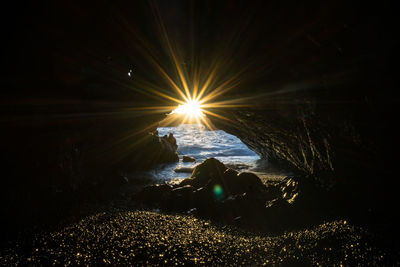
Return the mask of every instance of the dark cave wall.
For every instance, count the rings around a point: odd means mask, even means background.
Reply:
[[[357,178],[352,176],[359,171],[358,176],[373,171],[376,175],[376,171],[382,168],[383,164],[392,154],[388,151],[383,151],[386,141],[376,138],[372,133],[364,135],[365,131],[374,131],[373,119],[367,128],[360,128],[353,120],[350,112],[347,117],[334,117],[334,110],[327,116],[316,111],[312,104],[305,103],[300,105],[281,106],[273,109],[245,109],[233,111],[227,111],[223,114],[228,120],[213,119],[214,124],[226,131],[237,136],[247,145],[264,158],[268,159],[271,163],[303,175],[309,175],[323,179],[330,179]],[[390,168],[385,170],[390,173]],[[368,114],[372,116],[377,114]]]
[[[57,143],[97,143],[91,151],[94,158],[98,151],[115,150],[99,144],[111,144],[121,136],[138,132],[160,120],[164,114],[146,115],[130,108],[168,105],[172,103],[143,89],[150,84],[153,89],[177,96],[150,62],[155,59],[174,74],[170,54],[160,34],[153,8],[157,6],[171,39],[183,58],[182,66],[191,67],[193,57],[200,56],[200,66],[212,67],[214,58],[221,59],[226,66],[221,75],[224,80],[247,66],[249,70],[242,76],[238,86],[221,96],[221,100],[240,98],[249,109],[232,110],[225,115],[238,124],[215,122],[221,127],[236,134],[262,155],[276,161],[287,162],[287,166],[308,174],[330,173],[347,168],[341,158],[367,157],[356,162],[371,162],[379,155],[389,160],[381,160],[382,168],[390,165],[390,140],[396,140],[391,129],[391,122],[396,120],[396,84],[394,80],[397,61],[395,17],[389,1],[377,6],[344,1],[331,1],[306,5],[261,1],[248,3],[227,1],[218,3],[207,1],[173,1],[168,5],[162,2],[151,4],[137,1],[109,3],[101,1],[95,5],[89,2],[76,5],[71,3],[15,5],[8,9],[18,14],[18,18],[2,17],[5,26],[7,70],[1,73],[5,90],[2,94],[3,128],[9,149],[25,146],[22,141],[37,146],[29,151],[52,149],[56,152]],[[133,78],[127,75],[133,68]]]
[[[234,123],[225,123],[221,121],[216,123],[225,130],[239,137],[247,145],[263,157],[271,162],[298,172],[310,174],[317,174],[320,172],[329,172],[334,170],[333,161],[333,152],[331,148],[331,137],[329,131],[321,126],[314,124],[319,124],[316,120],[311,125],[313,119],[304,114],[292,114],[290,118],[283,117],[275,110],[242,110],[229,112],[226,117]]]
[[[27,177],[30,171],[40,173],[38,176],[55,176],[41,172],[53,172],[47,169],[56,169],[63,157],[71,157],[76,149],[85,154],[73,157],[84,157],[84,161],[95,169],[113,166],[126,157],[135,142],[151,131],[155,130],[157,122],[163,119],[167,110],[163,110],[157,113],[141,112],[142,107],[166,105],[165,101],[143,89],[143,79],[155,86],[164,86],[144,58],[137,35],[129,33],[129,20],[124,22],[118,16],[123,14],[118,7],[106,2],[73,4],[62,2],[49,4],[41,3],[11,4],[7,6],[8,16],[2,16],[6,68],[1,74],[2,87],[1,96],[1,116],[3,159],[8,165],[25,166]],[[132,16],[131,21],[145,20],[148,15],[143,8],[146,3],[132,2],[129,6],[125,6]],[[152,39],[148,23],[142,23],[134,29],[141,37]],[[130,69],[135,77],[127,76]]]
[[[333,109],[327,113],[317,109],[313,104],[302,104],[268,109],[253,109],[230,111],[225,112],[224,116],[230,120],[213,119],[213,122],[217,127],[237,136],[250,148],[268,160],[274,167],[289,170],[297,177],[314,185],[315,192],[323,192],[327,202],[323,205],[327,211],[335,210],[337,216],[365,225],[374,229],[396,229],[399,222],[396,213],[392,212],[398,207],[398,188],[400,184],[397,173],[399,141],[391,125],[396,120],[397,114],[395,106],[388,105],[379,112],[376,110],[364,109],[363,115],[368,123],[357,121],[355,114],[360,111],[360,107],[347,109],[345,113],[340,115]],[[398,231],[394,230],[392,235],[398,235]]]
[[[294,4],[293,16],[283,16],[292,12],[278,5],[272,9],[282,16],[278,18],[270,14],[261,25],[275,25],[279,32],[263,32],[270,27],[256,28],[266,37],[251,49],[263,63],[252,70],[263,70],[261,74],[252,73],[251,81],[244,81],[230,94],[229,99],[243,99],[248,108],[233,108],[229,110],[214,110],[230,120],[212,119],[217,126],[236,135],[261,155],[280,165],[300,173],[324,179],[360,184],[364,182],[371,183],[371,189],[386,178],[391,184],[397,181],[391,178],[395,172],[399,143],[393,128],[393,122],[397,120],[399,98],[397,92],[396,72],[399,55],[398,50],[399,39],[396,33],[392,1],[388,1],[380,5],[371,5],[364,3],[336,1],[299,7]]]
[[[247,2],[221,1],[158,1],[157,5],[173,42],[183,59],[181,65],[189,68],[197,63],[208,72],[217,59],[221,61],[218,80],[228,79],[240,72],[240,84],[216,100],[242,99],[249,107],[214,110],[232,121],[212,119],[216,126],[239,137],[256,152],[281,166],[302,174],[348,185],[357,192],[362,192],[360,185],[365,185],[372,195],[375,188],[380,190],[377,199],[388,186],[391,194],[395,189],[398,143],[397,133],[394,129],[397,121],[397,78],[398,40],[395,9],[387,2],[377,5],[344,1],[331,1],[306,5],[301,3],[262,1]],[[33,3],[25,5],[15,3],[1,19],[4,30],[6,69],[0,73],[2,86],[1,97],[1,161],[3,169],[3,205],[11,214],[21,198],[28,204],[17,211],[23,219],[29,209],[33,213],[44,203],[52,203],[57,188],[62,187],[71,200],[80,189],[84,192],[99,180],[110,179],[121,170],[141,167],[134,159],[143,147],[134,146],[152,130],[168,110],[152,113],[140,112],[141,107],[172,105],[169,101],[143,89],[150,87],[179,98],[150,62],[155,60],[168,70],[174,80],[178,80],[171,58],[149,4],[144,1],[101,1],[94,4],[87,2],[78,4],[59,2],[50,5]],[[126,75],[132,68],[133,77]]]
[[[2,173],[0,207],[5,219],[1,223],[4,232],[34,223],[62,218],[72,210],[77,209],[87,200],[99,200],[107,190],[112,190],[121,180],[121,173],[131,170],[150,168],[154,162],[145,158],[143,145],[150,138],[148,133],[155,130],[158,122],[164,118],[167,110],[156,112],[141,112],[142,107],[166,105],[165,101],[143,90],[143,80],[150,81],[153,85],[164,86],[142,55],[140,50],[133,48],[138,41],[135,37],[126,33],[128,29],[112,16],[112,6],[104,2],[94,6],[90,3],[75,4],[61,2],[52,4],[38,3],[11,3],[4,9],[8,12],[0,19],[4,41],[4,69],[1,73],[0,110],[0,158]],[[143,3],[131,2],[131,11],[135,14],[132,19],[142,19],[147,16],[139,8]],[[137,31],[144,30],[151,25],[145,23]],[[132,68],[135,79],[127,75]],[[155,150],[153,158],[158,156]]]

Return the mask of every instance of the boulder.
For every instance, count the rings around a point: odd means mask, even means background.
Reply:
[[[192,172],[194,168],[190,167],[182,167],[174,169],[174,172],[179,173],[192,173]]]
[[[193,193],[196,189],[192,186],[190,185],[187,185],[173,189],[171,193],[168,198],[168,200],[163,203],[166,210],[184,212],[182,211],[187,211],[190,209],[194,208],[193,201]]]
[[[179,187],[172,190],[172,196],[174,197],[178,197],[185,196],[189,195],[195,191],[195,188],[193,186],[189,185],[184,185],[186,186]]]
[[[267,223],[264,216],[265,210],[264,201],[252,195],[247,193],[242,193],[244,194],[232,195],[225,199],[220,207],[220,213],[224,216],[223,220],[227,223],[236,225],[240,222],[240,225],[249,229],[257,230],[261,230]],[[237,219],[240,218],[240,220]]]
[[[243,172],[238,175],[238,182],[245,192],[256,192],[263,191],[265,190],[265,186],[262,182],[258,176],[252,173],[247,172]]]
[[[234,170],[227,168],[221,162],[211,157],[195,167],[190,178],[185,179],[173,187],[167,185],[153,186],[141,192],[141,196],[136,199],[148,203],[152,203],[163,210],[175,212],[183,212],[197,215],[224,223],[232,224],[255,230],[268,230],[273,231],[282,230],[295,225],[304,225],[312,215],[309,211],[310,202],[313,198],[315,187],[312,182],[307,179],[298,177],[288,177],[278,184],[266,187],[256,174],[246,172],[240,173]]]
[[[182,159],[183,162],[194,162],[197,160],[195,158],[184,155]]]
[[[266,201],[266,209],[265,213],[270,229],[274,231],[286,229],[290,227],[301,227],[305,225],[309,225],[320,221],[324,214],[328,214],[332,208],[332,205],[329,196],[329,192],[322,189],[316,181],[306,176],[286,177],[277,187],[280,188],[281,194],[278,198]]]
[[[181,187],[187,185],[193,185],[194,183],[193,181],[195,180],[191,178],[187,178],[185,179],[184,179],[180,182],[178,186]]]
[[[193,203],[197,210],[197,214],[203,217],[210,218],[214,218],[216,213],[215,203],[214,201],[212,189],[211,191],[209,187],[201,187],[199,188],[193,192]]]
[[[193,185],[197,187],[201,187],[206,185],[209,180],[211,180],[213,184],[218,183],[216,184],[220,184],[222,183],[223,175],[226,169],[225,165],[216,159],[214,158],[208,158],[202,163],[196,166],[193,171],[190,178],[194,179],[193,180]]]
[[[223,174],[223,186],[225,190],[228,194],[239,194],[244,192],[238,183],[238,175],[239,173],[237,171],[227,168]]]
[[[133,196],[133,200],[135,200],[139,202],[144,204],[151,205],[159,207],[165,200],[169,198],[172,192],[172,186],[171,186],[167,184],[163,184],[159,185],[156,185],[148,186],[143,189],[138,193]]]
[[[240,173],[231,169],[227,169],[224,173],[223,178],[223,184],[227,191],[231,194],[236,194],[249,193],[253,194],[257,193],[266,193],[264,184],[262,182],[256,174],[246,172]]]

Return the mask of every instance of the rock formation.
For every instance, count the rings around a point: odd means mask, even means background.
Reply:
[[[279,3],[272,5],[266,0],[239,4],[221,1],[210,2],[195,1],[193,5],[177,5],[172,9],[179,15],[171,15],[170,4],[162,4],[159,11],[168,36],[156,34],[165,31],[154,24],[154,10],[145,2],[132,1],[120,4],[105,0],[99,4],[82,3],[77,7],[61,2],[50,5],[8,3],[10,17],[2,16],[5,68],[2,72],[0,151],[2,167],[1,212],[11,219],[11,225],[33,216],[42,217],[35,212],[51,204],[58,211],[58,198],[81,201],[76,196],[78,191],[91,194],[90,188],[111,179],[121,171],[148,167],[157,162],[154,158],[170,161],[175,160],[174,154],[164,155],[175,144],[150,134],[170,110],[160,109],[158,113],[150,108],[176,105],[170,98],[180,97],[171,83],[180,88],[174,65],[182,66],[189,74],[199,67],[202,82],[212,76],[208,92],[221,84],[221,89],[213,101],[235,103],[225,109],[212,109],[219,117],[208,116],[215,126],[237,136],[251,148],[265,158],[336,191],[343,208],[350,214],[364,213],[360,220],[397,225],[393,208],[397,202],[398,181],[397,174],[399,140],[396,128],[398,117],[398,46],[397,9],[388,4],[350,3],[346,1],[321,1],[308,5]],[[250,10],[246,23],[242,23],[244,6]],[[140,144],[149,144],[153,151],[144,155],[146,148]],[[173,62],[172,50],[183,57]],[[199,175],[192,184],[195,189],[203,174]],[[162,145],[152,147],[153,141]]]
[[[149,186],[133,196],[134,200],[151,207],[159,208],[164,211],[188,213],[225,223],[232,224],[254,230],[277,231],[319,222],[326,217],[326,209],[332,210],[327,204],[327,198],[322,196],[328,193],[307,178],[289,177],[274,186],[265,186],[255,174],[247,172],[240,173],[226,167],[220,162],[212,157],[195,167],[189,179],[185,179],[178,185],[170,185],[166,184]]]
[[[182,159],[183,162],[195,162],[196,161],[195,158],[184,155]]]

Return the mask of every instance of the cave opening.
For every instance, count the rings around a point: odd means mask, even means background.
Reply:
[[[177,153],[179,157],[179,161],[170,163],[165,163],[157,165],[150,170],[146,172],[146,176],[150,174],[153,180],[164,183],[165,182],[175,184],[190,176],[195,166],[200,164],[209,158],[214,158],[225,164],[226,167],[241,172],[251,172],[257,174],[262,180],[266,181],[271,179],[278,180],[282,179],[288,175],[288,172],[276,168],[266,159],[264,159],[245,144],[236,136],[228,133],[220,129],[211,129],[205,125],[200,123],[183,123],[185,124],[171,125],[168,126],[164,125],[157,127],[157,132],[160,137],[166,137],[172,134],[176,140],[177,148]]]
[[[2,72],[1,113],[0,120],[2,181],[1,185],[0,260],[5,265],[49,265],[55,263],[77,265],[191,265],[195,264],[244,265],[400,265],[400,222],[397,215],[399,181],[397,173],[399,139],[395,128],[398,117],[398,34],[396,7],[387,2],[370,4],[345,1],[316,1],[312,3],[268,1],[99,1],[95,4],[85,2],[23,5],[8,2],[3,31],[5,67]]]

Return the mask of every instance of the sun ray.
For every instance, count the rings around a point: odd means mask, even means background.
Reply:
[[[161,92],[161,89],[154,85],[153,86],[147,82],[146,82],[138,80],[135,82],[141,87],[134,87],[125,83],[120,82],[116,81],[117,84],[130,90],[136,91],[154,98],[157,96],[162,98],[160,99],[163,99],[170,100],[176,103],[183,104],[187,101],[187,100],[182,92],[178,89],[176,90],[181,93],[181,97],[184,97],[184,100],[181,100],[169,95],[166,93]]]
[[[197,124],[202,124],[201,121],[202,120],[198,117],[195,118]]]
[[[201,120],[206,126],[209,130],[214,130],[215,128],[213,124],[208,120],[205,118],[201,118]]]
[[[158,124],[161,126],[166,126],[173,125],[181,119],[182,118],[179,118],[175,116],[165,116],[167,117]]]
[[[131,107],[125,109],[127,110],[170,110],[176,107],[174,106],[148,106],[144,107]]]
[[[194,52],[198,52],[194,46],[189,55],[190,65],[184,60],[179,45],[170,35],[171,32],[164,21],[157,2],[150,0],[149,2],[155,21],[156,36],[164,49],[157,50],[144,38],[134,30],[130,29],[132,33],[132,40],[143,53],[141,54],[149,61],[149,66],[165,80],[166,86],[155,85],[148,81],[142,81],[139,77],[135,79],[135,85],[123,85],[128,88],[139,92],[161,101],[164,105],[149,107],[133,107],[125,111],[130,112],[136,112],[145,114],[160,113],[167,113],[171,114],[162,122],[173,123],[199,122],[212,129],[211,116],[225,121],[233,121],[218,113],[219,109],[250,107],[256,98],[242,98],[223,100],[227,93],[239,87],[248,76],[244,75],[253,63],[251,61],[238,69],[235,66],[234,50],[224,51],[221,47],[215,50],[216,56],[208,58],[198,58]],[[237,36],[231,36],[233,42],[237,42],[240,32]],[[129,24],[121,19],[125,28],[129,28]],[[160,50],[164,53],[165,58],[160,58]]]
[[[177,71],[185,92],[188,99],[190,98],[190,93],[183,70],[180,65],[179,61],[175,52],[172,46],[166,29],[162,19],[161,18],[157,5],[152,4],[152,8],[153,6],[154,15],[155,17],[162,35],[167,46],[171,57],[172,57],[173,61],[174,64]]]
[[[171,85],[181,96],[181,97],[187,101],[189,100],[189,96],[187,91],[185,95],[172,79],[164,70],[158,63],[154,61],[154,63],[156,67],[161,73],[163,76]]]
[[[234,82],[235,77],[232,78],[224,82],[216,88],[210,92],[207,96],[203,97],[201,101],[199,102],[202,103],[207,102],[231,90],[237,86],[240,82],[241,81],[236,81],[234,84],[230,85],[229,84]]]
[[[205,113],[218,118],[221,119],[232,122],[235,122],[230,119],[216,113],[206,110],[204,110],[204,114]]]
[[[202,104],[202,107],[205,108],[237,108],[248,107],[251,105],[249,104],[231,104],[215,103],[211,103],[207,104]]]
[[[157,95],[166,99],[171,100],[177,103],[184,103],[183,101],[170,96],[157,90],[149,88],[144,89],[146,90]]]
[[[193,89],[193,99],[197,100],[198,102],[197,94],[199,87],[199,73],[197,68],[196,66],[193,72],[193,85],[192,83]]]
[[[201,98],[210,84],[215,75],[217,68],[218,67],[214,67],[207,79],[203,86],[202,87],[198,96],[195,96],[197,101],[200,101]]]
[[[131,29],[125,20],[121,21],[123,22],[125,26],[136,39],[135,40],[139,42],[134,42],[145,52],[141,54],[146,57],[161,74],[162,77],[168,81],[168,82],[177,93],[186,101],[188,100],[187,97],[188,94],[185,95],[173,80],[167,73],[164,69],[158,62],[161,62],[154,56],[155,52],[151,51],[150,44],[147,42],[133,31]],[[164,25],[161,27],[165,29]],[[164,29],[164,33],[166,34],[166,32]],[[171,100],[173,99],[168,98]]]
[[[181,120],[181,124],[185,124],[187,120],[188,122],[189,120],[189,119],[187,115],[184,115],[184,117],[182,121]]]

